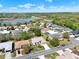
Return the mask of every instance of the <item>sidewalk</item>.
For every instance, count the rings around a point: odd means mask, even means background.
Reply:
[[[11,53],[10,52],[6,52],[5,55],[5,59],[11,59]]]

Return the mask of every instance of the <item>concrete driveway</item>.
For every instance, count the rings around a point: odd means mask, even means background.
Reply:
[[[45,49],[46,50],[50,49],[48,45],[46,44],[41,44]]]
[[[61,50],[57,51],[56,52],[60,55],[62,55],[64,52]]]
[[[40,56],[37,57],[40,59],[45,59],[44,55]]]
[[[75,39],[78,40],[79,40],[79,36],[78,38]]]
[[[11,59],[11,53],[10,52],[6,52],[5,55],[5,59]]]

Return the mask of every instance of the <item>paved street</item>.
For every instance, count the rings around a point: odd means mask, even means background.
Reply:
[[[70,42],[71,43],[67,45],[63,47],[64,46],[60,46],[46,50],[35,53],[26,55],[27,56],[16,57],[12,59],[29,59],[37,57],[41,55],[46,55],[53,52],[61,50],[68,48],[71,48],[77,45],[79,45],[79,40],[73,40]]]
[[[6,52],[5,57],[5,59],[11,59],[11,53],[10,52]]]

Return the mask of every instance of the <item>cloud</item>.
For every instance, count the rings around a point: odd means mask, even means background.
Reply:
[[[70,2],[73,4],[75,4],[75,2]]]
[[[20,5],[18,7],[30,9],[31,7],[35,6],[35,4],[27,3],[28,4]]]
[[[44,5],[40,5],[36,7],[38,8],[36,9],[41,10],[45,10],[45,6]]]
[[[54,0],[45,0],[46,2],[50,2],[50,3]]]
[[[19,8],[15,7],[10,7],[9,9],[13,10],[11,9],[15,10]]]
[[[55,6],[51,6],[48,8],[53,9],[58,8]]]
[[[79,6],[76,7],[79,8]]]
[[[3,7],[2,3],[1,5],[0,3],[0,7]]]

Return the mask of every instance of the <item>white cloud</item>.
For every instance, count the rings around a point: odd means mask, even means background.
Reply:
[[[41,10],[45,10],[45,6],[44,5],[40,5],[36,7],[38,8],[36,9]]]
[[[34,4],[28,3],[26,4],[17,6],[20,7],[30,9],[32,7],[36,5]]]
[[[3,7],[1,3],[0,6],[1,7]]]
[[[46,2],[50,2],[50,3],[54,0],[45,0]]]
[[[75,4],[75,2],[72,2],[72,4]]]
[[[11,7],[8,9],[10,9],[13,10],[11,9],[15,10],[18,8],[16,7]]]
[[[61,6],[58,8],[62,9],[67,8],[65,6]]]
[[[76,8],[79,8],[79,6],[76,6]]]
[[[48,8],[53,9],[58,8],[55,6],[51,6]]]

